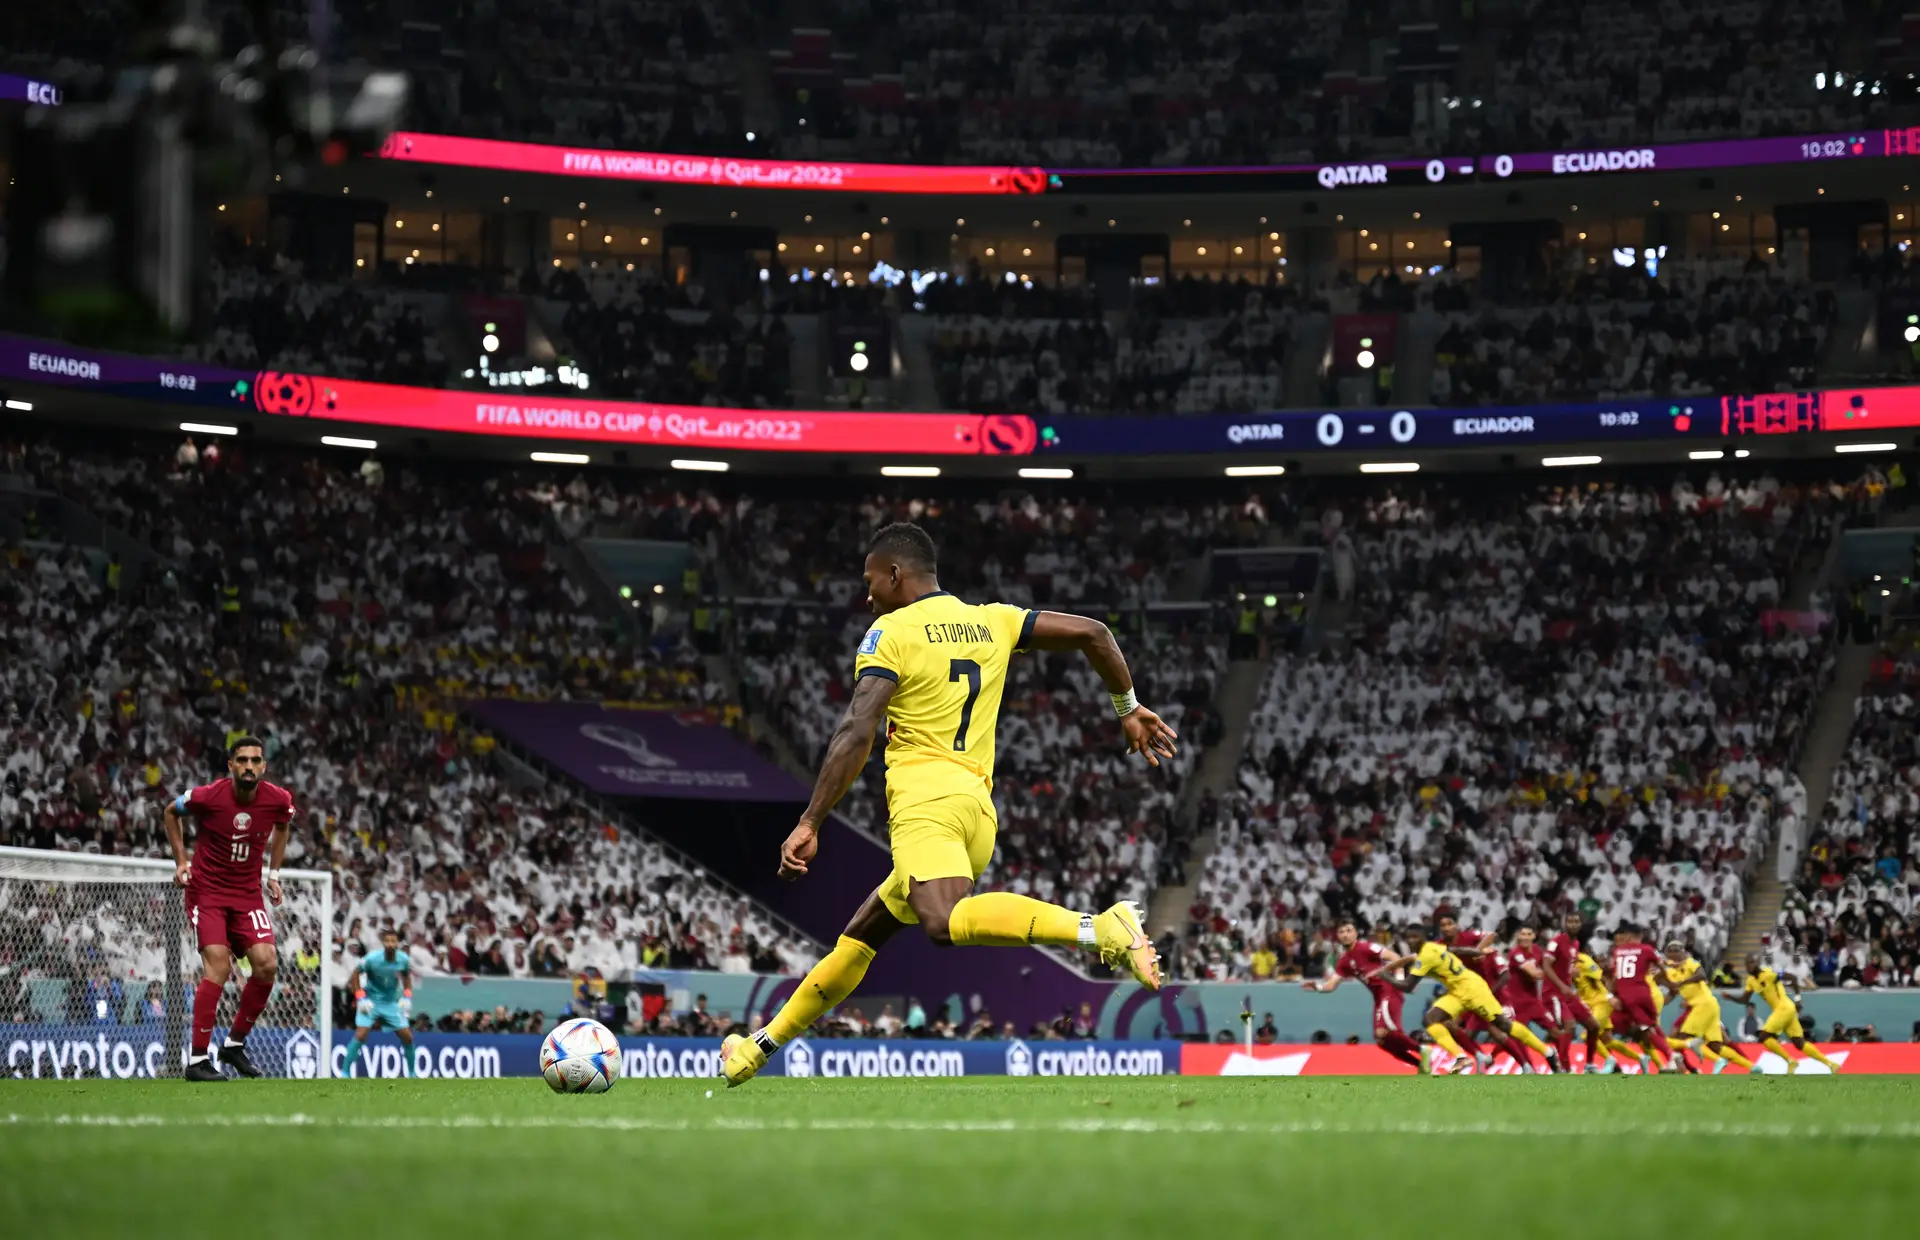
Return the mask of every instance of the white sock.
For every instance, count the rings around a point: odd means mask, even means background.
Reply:
[[[191,1055],[190,1060],[190,1064],[195,1064],[205,1062],[209,1057],[206,1053]]]
[[[1094,918],[1090,915],[1082,915],[1079,922],[1078,931],[1078,944],[1081,948],[1091,950],[1097,948],[1097,939],[1093,926]]]
[[[224,1039],[223,1048],[240,1047],[244,1047],[244,1040],[236,1040],[229,1035]]]

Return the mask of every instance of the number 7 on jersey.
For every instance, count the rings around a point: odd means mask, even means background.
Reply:
[[[953,745],[954,752],[964,752],[973,708],[980,692],[982,671],[979,662],[969,659],[954,659],[950,661],[949,683],[957,682],[964,676],[969,684]]]

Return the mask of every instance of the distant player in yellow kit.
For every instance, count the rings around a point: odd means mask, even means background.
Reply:
[[[1795,1073],[1797,1061],[1786,1054],[1780,1040],[1784,1036],[1795,1048],[1825,1064],[1831,1072],[1838,1073],[1841,1066],[1826,1055],[1812,1042],[1805,1038],[1795,1002],[1787,993],[1784,981],[1774,970],[1762,968],[1757,956],[1749,954],[1744,961],[1745,980],[1742,993],[1727,996],[1750,1007],[1756,994],[1769,1005],[1770,1013],[1762,1027],[1760,1039],[1763,1046],[1777,1055],[1787,1064],[1789,1074]]]
[[[1555,1051],[1525,1026],[1510,1019],[1484,977],[1465,965],[1460,957],[1482,955],[1477,948],[1450,948],[1436,938],[1433,928],[1418,923],[1403,931],[1412,955],[1389,957],[1369,977],[1407,966],[1412,976],[1432,978],[1447,991],[1428,1008],[1423,1021],[1430,1037],[1454,1057],[1451,1072],[1462,1072],[1475,1061],[1460,1045],[1448,1026],[1467,1012],[1477,1016],[1490,1026],[1519,1066],[1531,1071],[1533,1066],[1520,1046],[1525,1046],[1541,1054],[1551,1072],[1560,1070]]]
[[[1604,1052],[1610,1052],[1624,1063],[1630,1058],[1640,1062],[1644,1070],[1651,1068],[1652,1060],[1646,1050],[1637,1051],[1628,1043],[1614,1036],[1612,1020],[1612,996],[1606,985],[1606,977],[1602,968],[1588,952],[1577,953],[1574,969],[1574,983],[1577,995],[1588,1008],[1600,1031],[1600,1043]]]
[[[1752,1071],[1753,1063],[1726,1041],[1719,1002],[1700,963],[1689,954],[1683,943],[1675,940],[1665,944],[1661,984],[1671,987],[1687,1006],[1687,1013],[1679,1029],[1680,1035],[1696,1045],[1703,1054],[1715,1060],[1713,1071],[1717,1075],[1729,1061]]]
[[[877,619],[858,646],[852,703],[829,742],[810,802],[781,849],[780,876],[790,882],[805,876],[816,855],[819,825],[864,768],[879,721],[890,720],[886,759],[892,872],[862,905],[830,954],[815,966],[779,1013],[751,1036],[731,1035],[723,1044],[723,1074],[731,1087],[748,1081],[780,1047],[853,992],[878,949],[906,925],[918,924],[937,946],[1042,944],[1086,948],[1152,990],[1160,986],[1158,959],[1137,907],[1124,901],[1094,916],[1009,892],[973,894],[973,883],[992,858],[997,822],[991,797],[995,733],[1009,659],[1020,650],[1081,651],[1107,686],[1129,753],[1140,753],[1153,765],[1175,753],[1176,732],[1152,711],[1138,704],[1126,662],[1106,625],[1088,618],[998,604],[968,605],[939,587],[934,542],[918,525],[896,522],[874,535],[863,567],[869,606]]]

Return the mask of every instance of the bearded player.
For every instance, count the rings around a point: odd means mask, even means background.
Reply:
[[[1372,996],[1373,1033],[1380,1048],[1393,1057],[1414,1067],[1419,1074],[1428,1074],[1431,1070],[1426,1052],[1405,1033],[1402,1022],[1403,995],[1411,992],[1418,983],[1409,976],[1396,981],[1374,973],[1389,956],[1380,945],[1362,937],[1355,922],[1346,919],[1336,927],[1336,939],[1343,950],[1330,975],[1318,982],[1302,982],[1303,988],[1329,994],[1345,980],[1360,981]]]
[[[181,794],[164,809],[164,825],[176,862],[175,883],[185,889],[185,904],[201,953],[204,974],[195,991],[189,1062],[184,1074],[189,1081],[223,1081],[222,1064],[249,1078],[264,1075],[247,1058],[245,1040],[271,996],[278,969],[272,921],[262,898],[262,864],[272,854],[265,876],[265,897],[278,907],[284,899],[279,877],[295,805],[289,790],[264,780],[265,760],[261,741],[245,735],[229,745],[228,777]],[[232,1024],[215,1060],[208,1051],[221,997],[237,954],[246,956],[251,968]],[[190,861],[184,843],[183,815],[194,817],[198,828]]]
[[[904,927],[918,923],[934,945],[1049,945],[1089,949],[1151,990],[1161,985],[1157,955],[1136,907],[1123,901],[1094,916],[1009,892],[973,893],[973,884],[992,858],[997,826],[991,795],[995,733],[1009,661],[1017,651],[1081,651],[1106,685],[1128,747],[1154,765],[1175,753],[1175,730],[1137,701],[1126,662],[1107,626],[1091,619],[1000,604],[969,605],[940,588],[934,542],[917,524],[897,523],[881,529],[871,540],[863,571],[870,609],[877,618],[857,648],[853,700],[829,742],[809,804],[781,849],[779,877],[792,882],[805,876],[816,856],[819,825],[864,768],[879,721],[890,720],[885,767],[893,871],[865,901],[838,941],[767,1025],[750,1036],[730,1035],[723,1043],[723,1074],[731,1086],[743,1085],[784,1044],[853,992],[878,949]]]

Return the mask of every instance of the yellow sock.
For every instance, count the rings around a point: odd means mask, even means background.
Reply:
[[[1603,1034],[1602,1046],[1605,1051],[1610,1053],[1622,1061],[1638,1063],[1639,1057],[1631,1044],[1613,1037],[1609,1034]]]
[[[1760,1040],[1764,1050],[1771,1052],[1784,1061],[1791,1068],[1795,1060],[1787,1054],[1783,1045],[1773,1035],[1763,1034]]]
[[[1455,1057],[1463,1057],[1465,1053],[1460,1046],[1447,1026],[1443,1023],[1437,1023],[1426,1026],[1426,1031],[1432,1040]]]
[[[1694,1048],[1704,1061],[1722,1058],[1721,1054],[1715,1051],[1708,1045],[1697,1040],[1693,1040],[1687,1044]]]
[[[782,1045],[801,1034],[823,1014],[844,1000],[858,985],[875,955],[874,947],[842,935],[832,951],[813,968],[765,1029],[776,1045]]]
[[[1728,1061],[1751,1071],[1754,1067],[1754,1063],[1745,1057],[1743,1053],[1731,1044],[1723,1044],[1718,1052],[1711,1052]]]
[[[1516,1021],[1510,1025],[1508,1032],[1512,1038],[1546,1058],[1552,1057],[1549,1047],[1526,1026]]]
[[[1798,1048],[1828,1066],[1830,1070],[1836,1072],[1840,1071],[1840,1065],[1821,1051],[1813,1041],[1808,1040],[1799,1044]]]
[[[1064,946],[1079,946],[1082,915],[1066,908],[1010,892],[990,892],[965,897],[953,906],[949,926],[950,938],[957,945],[987,945],[1010,946],[1041,944]]]

